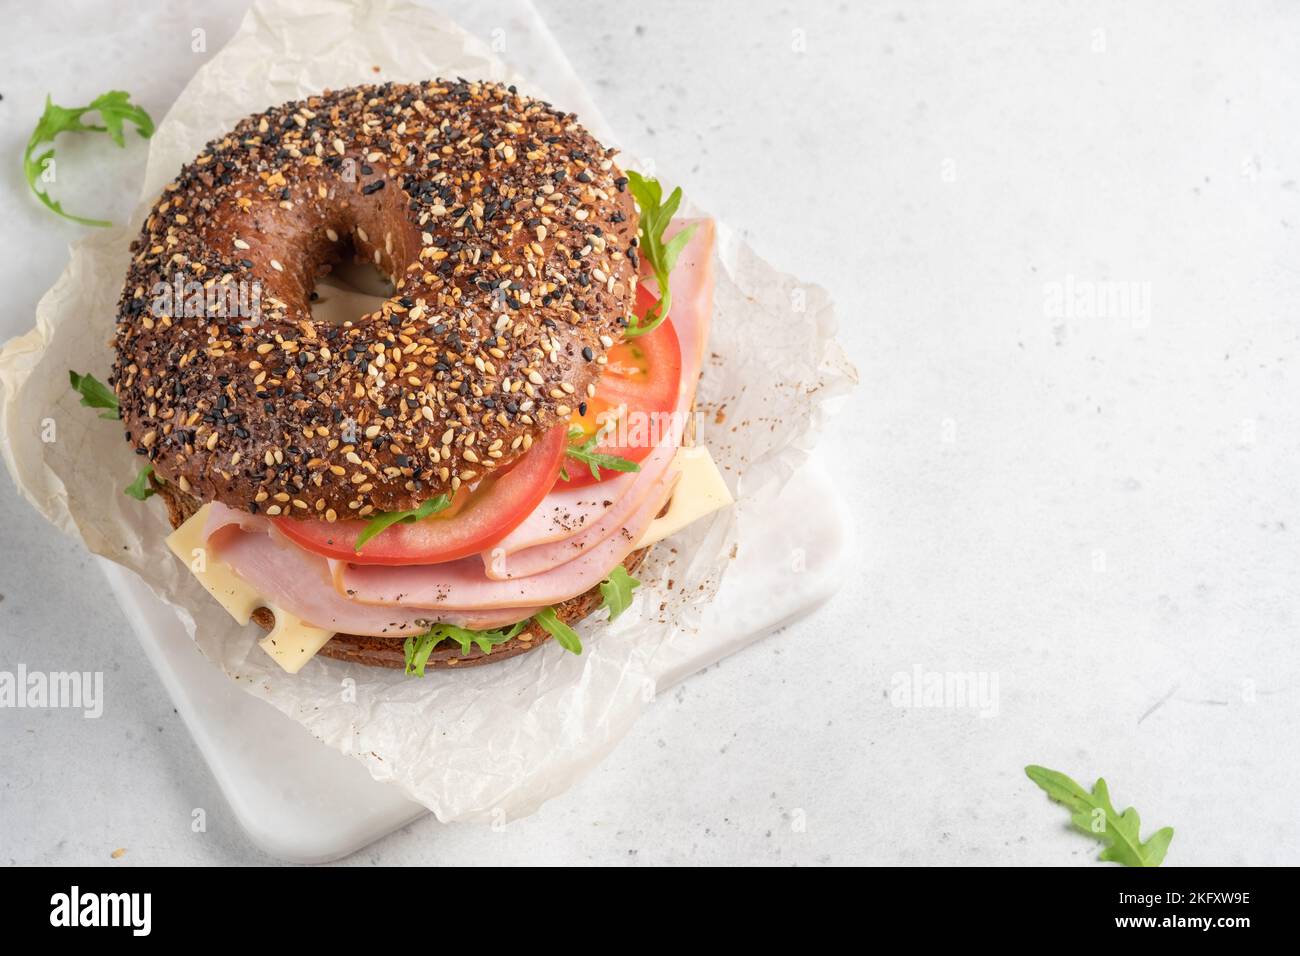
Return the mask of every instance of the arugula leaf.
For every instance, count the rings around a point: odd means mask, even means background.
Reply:
[[[149,482],[149,478],[153,473],[152,465],[146,465],[138,474],[135,480],[123,490],[125,494],[142,502],[156,493]]]
[[[681,252],[689,242],[699,224],[693,224],[677,233],[666,245],[663,241],[663,235],[681,202],[682,194],[680,187],[675,188],[666,202],[662,198],[662,187],[657,180],[643,176],[631,169],[627,173],[629,187],[640,209],[638,252],[650,267],[659,291],[659,298],[646,314],[635,321],[625,330],[625,337],[630,338],[651,332],[668,316],[672,300],[669,276]]]
[[[567,455],[585,464],[590,468],[593,478],[600,480],[600,468],[626,473],[637,472],[641,469],[639,464],[618,456],[591,451],[594,444],[590,441],[582,446],[570,446],[566,451]]]
[[[1071,821],[1078,830],[1109,845],[1100,854],[1099,859],[1132,867],[1155,867],[1161,864],[1174,834],[1171,827],[1161,828],[1144,843],[1140,839],[1140,821],[1137,811],[1131,807],[1118,814],[1112,803],[1104,779],[1099,778],[1090,793],[1065,774],[1035,765],[1025,767],[1026,775],[1052,799],[1071,811]]]
[[[80,405],[87,407],[107,409],[99,414],[99,418],[115,420],[120,418],[119,406],[114,391],[90,374],[81,374],[69,369],[70,386],[81,395]],[[142,502],[156,493],[149,480],[154,471],[152,465],[146,465],[139,472],[133,482],[124,489],[125,494]]]
[[[633,596],[631,591],[640,586],[640,582],[629,574],[624,566],[620,564],[615,567],[608,578],[600,584],[604,607],[609,609],[609,621],[613,622],[630,606]]]
[[[367,542],[388,528],[395,524],[404,522],[408,523],[424,519],[449,507],[451,501],[450,497],[444,494],[422,502],[417,508],[403,511],[378,513],[366,526],[358,537],[353,549],[358,554]]]
[[[142,139],[150,137],[155,129],[152,119],[142,107],[131,103],[129,94],[123,91],[110,91],[97,98],[85,107],[71,109],[55,105],[47,94],[45,109],[28,141],[23,158],[24,171],[29,186],[38,199],[54,213],[85,225],[99,227],[111,226],[111,222],[86,218],[66,212],[58,201],[54,200],[37,184],[55,153],[52,147],[37,155],[36,150],[44,143],[53,143],[56,136],[64,132],[106,132],[119,147],[125,147],[124,122],[133,123]],[[104,125],[92,125],[82,122],[82,116],[92,111],[98,112]]]
[[[108,409],[108,411],[102,412],[99,417],[103,419],[120,419],[118,403],[113,390],[89,373],[82,375],[69,369],[70,386],[81,395],[81,406]]]
[[[558,618],[553,608],[545,608],[532,617],[541,627],[554,637],[561,647],[575,654],[582,654],[582,645],[579,636],[574,630]]]
[[[404,675],[409,676],[414,675],[422,678],[425,674],[425,669],[428,658],[441,638],[435,638],[432,631],[418,636],[408,636],[405,640],[403,645],[405,657]]]
[[[476,645],[484,654],[490,654],[492,647],[507,642],[519,634],[528,625],[527,619],[513,625],[508,629],[501,629],[485,631],[475,631],[447,625],[447,636],[460,644],[462,656],[468,655],[472,645]]]
[[[603,434],[599,431],[581,445],[569,445],[566,449],[566,455],[587,465],[594,479],[600,480],[600,468],[621,472],[636,472],[640,470],[640,465],[621,457],[594,451]],[[582,430],[576,427],[569,430],[570,439],[581,436]],[[560,478],[565,481],[570,480],[567,469],[562,466]]]
[[[428,659],[436,646],[444,640],[453,640],[460,644],[462,656],[469,655],[472,645],[477,645],[484,654],[490,654],[493,647],[506,642],[518,635],[526,626],[529,621],[523,620],[506,629],[475,631],[448,624],[436,624],[426,633],[409,637],[404,641],[405,665],[405,674],[423,677]]]

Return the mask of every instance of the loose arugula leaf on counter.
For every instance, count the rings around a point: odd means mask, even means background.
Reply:
[[[578,634],[570,627],[558,618],[554,608],[545,608],[532,617],[541,627],[554,637],[561,647],[575,654],[582,654],[582,645]]]
[[[54,155],[53,146],[37,155],[36,151],[44,143],[53,143],[56,136],[64,132],[106,132],[118,146],[125,147],[124,122],[133,123],[142,139],[150,137],[155,129],[152,119],[143,108],[130,102],[130,95],[123,91],[110,91],[93,100],[87,107],[67,108],[53,104],[48,94],[44,111],[27,143],[23,158],[25,176],[32,191],[43,204],[56,214],[88,226],[103,227],[111,226],[111,222],[86,218],[69,213],[38,184]],[[91,125],[83,122],[82,117],[89,112],[98,112],[104,125]]]
[[[603,599],[603,606],[609,609],[609,621],[613,622],[631,605],[633,589],[640,587],[640,582],[629,574],[623,565],[617,565],[606,580],[600,583],[600,588]]]
[[[371,519],[358,537],[353,550],[359,553],[367,542],[394,524],[421,520],[446,509],[451,503],[450,497],[444,494],[427,500],[414,509],[402,511],[380,513]]]
[[[638,252],[651,269],[659,292],[659,298],[646,315],[638,318],[625,331],[625,337],[630,338],[648,333],[658,326],[670,312],[672,299],[669,277],[678,257],[698,227],[694,224],[680,231],[667,243],[662,242],[664,233],[681,202],[682,194],[680,187],[675,188],[665,202],[662,198],[662,187],[657,180],[643,176],[632,170],[627,170],[628,185],[640,209]]]
[[[1144,843],[1140,839],[1140,821],[1137,811],[1131,807],[1120,813],[1112,805],[1105,780],[1099,778],[1090,793],[1065,774],[1035,765],[1025,767],[1026,775],[1052,799],[1071,811],[1071,821],[1078,830],[1109,845],[1100,853],[1099,859],[1132,867],[1153,867],[1161,865],[1175,831],[1168,826],[1159,830]]]
[[[142,502],[156,493],[148,480],[153,473],[152,465],[146,465],[138,474],[135,480],[123,490],[125,494]]]
[[[600,468],[621,472],[636,472],[640,470],[640,465],[621,457],[594,451],[602,436],[599,431],[580,445],[569,445],[566,449],[566,455],[588,466],[594,479],[600,480]],[[581,428],[570,428],[569,436],[571,440],[583,434]],[[565,481],[569,480],[568,469],[562,466],[560,477]]]
[[[472,645],[477,645],[484,654],[490,654],[493,647],[506,642],[519,634],[527,624],[527,619],[505,629],[477,631],[446,624],[435,624],[427,633],[406,638],[404,644],[405,674],[423,677],[428,659],[436,646],[444,640],[452,640],[460,644],[462,656],[469,655]]]
[[[118,403],[113,390],[90,374],[83,375],[69,369],[70,386],[81,395],[81,405],[86,407],[108,409],[98,416],[103,419],[120,419]]]

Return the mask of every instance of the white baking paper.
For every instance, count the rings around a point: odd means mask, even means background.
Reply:
[[[498,61],[486,46],[440,15],[409,0],[265,0],[252,7],[233,41],[196,74],[152,137],[141,203],[129,227],[94,232],[75,245],[65,273],[39,303],[35,327],[0,352],[0,423],[5,461],[20,489],[51,522],[80,537],[91,551],[133,570],[179,611],[202,652],[247,690],[306,726],[324,743],[362,761],[377,780],[392,782],[443,820],[508,820],[531,812],[595,765],[620,739],[655,692],[650,660],[681,642],[704,640],[697,625],[735,550],[737,512],[763,508],[808,453],[827,401],[857,377],[834,342],[832,305],[823,291],[777,271],[723,227],[719,228],[717,284],[710,350],[700,387],[697,441],[708,445],[738,498],[736,507],[700,522],[654,550],[643,569],[637,604],[612,627],[601,621],[582,625],[586,653],[575,657],[554,644],[499,664],[407,679],[401,672],[316,659],[295,676],[284,674],[256,645],[257,629],[237,627],[162,544],[169,527],[159,502],[140,503],[120,493],[139,467],[114,422],[100,420],[68,387],[69,368],[107,377],[116,301],[128,261],[128,246],[152,201],[186,161],[245,115],[280,102],[358,83],[462,76],[505,81],[572,111],[605,143],[618,145],[553,43],[543,73],[559,88],[542,90]],[[662,180],[680,183],[671,170],[659,169]]]

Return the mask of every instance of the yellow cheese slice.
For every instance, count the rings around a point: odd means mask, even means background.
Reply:
[[[655,519],[643,534],[635,547],[642,548],[660,541],[705,516],[732,504],[734,500],[707,448],[701,445],[679,448],[671,467],[680,472],[667,512]]]
[[[247,624],[253,611],[267,604],[259,593],[236,575],[224,562],[213,560],[206,547],[205,529],[211,505],[206,504],[167,537],[166,542],[171,551],[184,562],[199,581],[239,624]]]
[[[181,559],[200,582],[239,624],[247,624],[256,608],[267,607],[275,616],[275,625],[271,632],[259,641],[259,645],[288,673],[295,673],[323,647],[334,633],[310,625],[266,600],[258,591],[240,578],[223,562],[214,559],[208,554],[204,532],[210,505],[205,505],[165,539],[169,549]]]
[[[319,629],[276,607],[267,605],[275,616],[275,624],[271,632],[259,641],[259,645],[286,673],[295,674],[313,657],[320,651],[333,635],[333,631]]]

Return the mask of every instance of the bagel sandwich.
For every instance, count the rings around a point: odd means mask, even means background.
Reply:
[[[84,403],[114,409],[142,471],[127,493],[162,498],[174,530],[166,543],[236,620],[269,630],[259,643],[286,671],[295,672],[316,654],[413,673],[506,660],[551,640],[580,654],[576,623],[590,616],[612,621],[633,602],[637,570],[656,543],[732,500],[706,449],[691,444],[695,392],[705,353],[712,297],[712,222],[675,219],[682,192],[627,170],[570,114],[494,82],[436,81],[346,88],[248,116],[184,167],[155,203],[136,240],[120,300],[109,385],[72,372]]]

